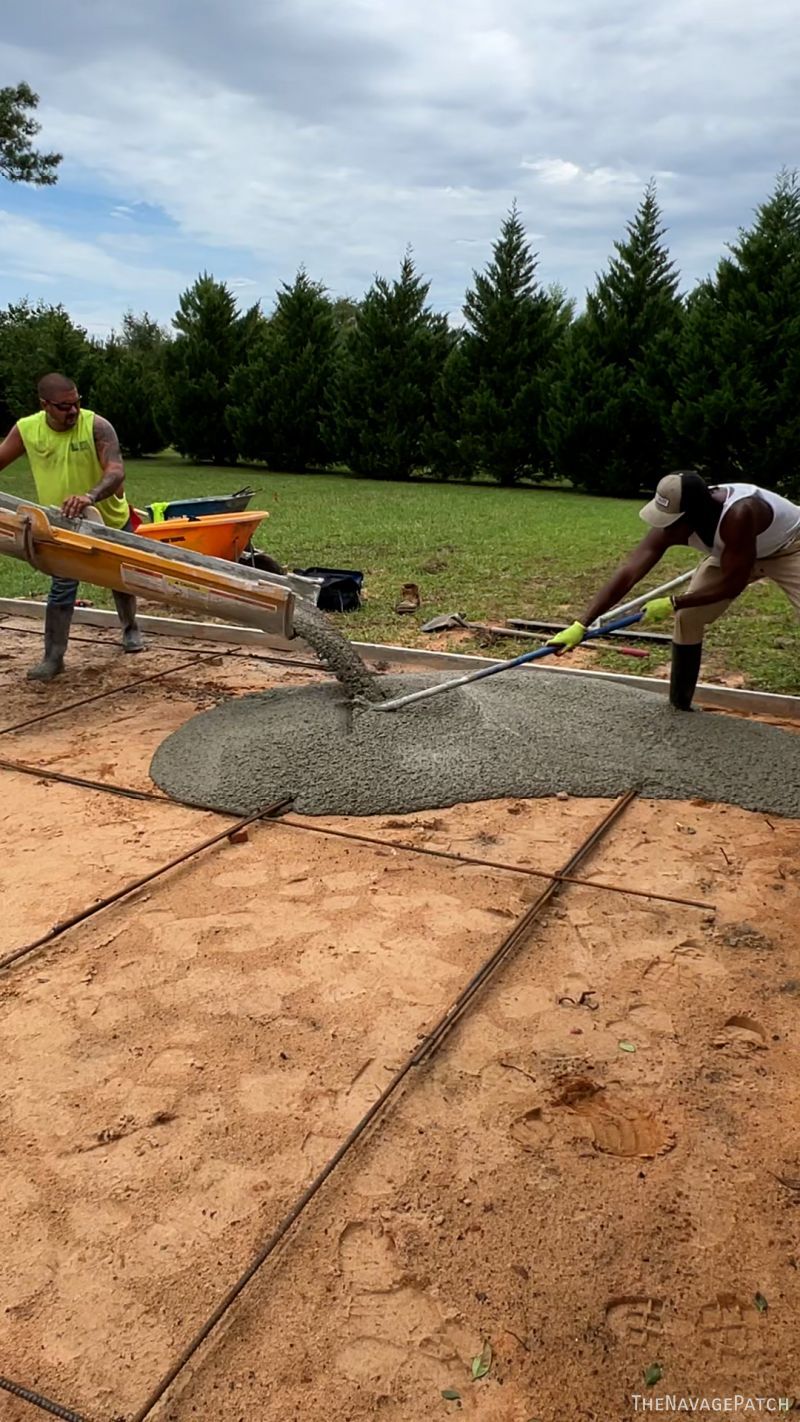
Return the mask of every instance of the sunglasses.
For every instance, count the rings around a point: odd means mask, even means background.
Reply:
[[[73,400],[68,402],[58,402],[45,399],[45,403],[65,414],[75,409],[80,408],[80,395]]]

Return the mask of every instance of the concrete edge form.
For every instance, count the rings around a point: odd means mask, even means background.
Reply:
[[[152,634],[247,646],[251,645],[286,651],[297,651],[299,639],[289,639],[254,628],[220,622],[214,623],[153,615],[137,614],[137,621],[141,629]],[[43,621],[46,603],[30,599],[0,598],[0,618],[23,617]],[[74,623],[103,628],[114,628],[119,624],[116,614],[107,610],[76,606],[73,618]]]
[[[314,653],[299,637],[291,640],[235,624],[199,622],[176,618],[142,615],[137,619],[142,630],[152,634],[223,643],[236,646],[255,646],[272,650]],[[800,696],[737,689],[701,682],[695,696],[696,704],[755,715],[769,715],[800,724]],[[387,662],[394,667],[428,668],[432,671],[458,671],[498,665],[502,659],[397,646],[354,641],[352,645],[361,657],[373,662]],[[668,691],[667,681],[657,678],[565,667],[548,662],[547,672],[605,682],[612,681],[666,695]],[[0,598],[0,618],[21,617],[44,620],[45,603],[31,599]],[[74,622],[101,628],[112,628],[118,625],[116,615],[110,611],[77,607]],[[535,666],[518,669],[529,675],[539,673]]]

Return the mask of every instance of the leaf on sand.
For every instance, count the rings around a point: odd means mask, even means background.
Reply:
[[[487,1339],[483,1345],[481,1353],[473,1358],[472,1363],[472,1376],[473,1380],[477,1380],[485,1376],[489,1371],[491,1367],[493,1357],[491,1344]]]
[[[618,1044],[620,1050],[629,1053],[634,1053],[636,1050],[636,1046],[632,1043],[622,1039]]]
[[[659,1382],[663,1376],[663,1371],[659,1363],[653,1363],[644,1371],[644,1382],[648,1387],[653,1386]]]
[[[449,1401],[461,1401],[461,1395],[455,1388],[444,1388],[441,1393],[442,1398]]]
[[[759,1292],[754,1295],[754,1300],[756,1307],[760,1313],[765,1313],[768,1308],[768,1303],[764,1295]]]

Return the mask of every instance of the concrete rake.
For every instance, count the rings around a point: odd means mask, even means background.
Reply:
[[[470,684],[557,653],[560,649],[546,645],[490,667],[484,667],[443,683],[392,699],[381,701],[368,701],[357,697],[358,704],[374,712],[388,712],[400,710],[408,706],[446,693],[457,688]],[[584,642],[633,625],[641,620],[644,611],[639,610],[615,621],[590,629],[583,638]]]

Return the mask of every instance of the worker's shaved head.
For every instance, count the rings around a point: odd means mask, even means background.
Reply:
[[[41,378],[37,386],[40,404],[45,414],[46,422],[51,429],[64,433],[74,428],[79,421],[81,412],[80,399],[74,380],[58,372],[52,372]]]
[[[39,380],[37,390],[41,400],[57,400],[76,389],[74,380],[60,373],[54,372],[46,375]]]

